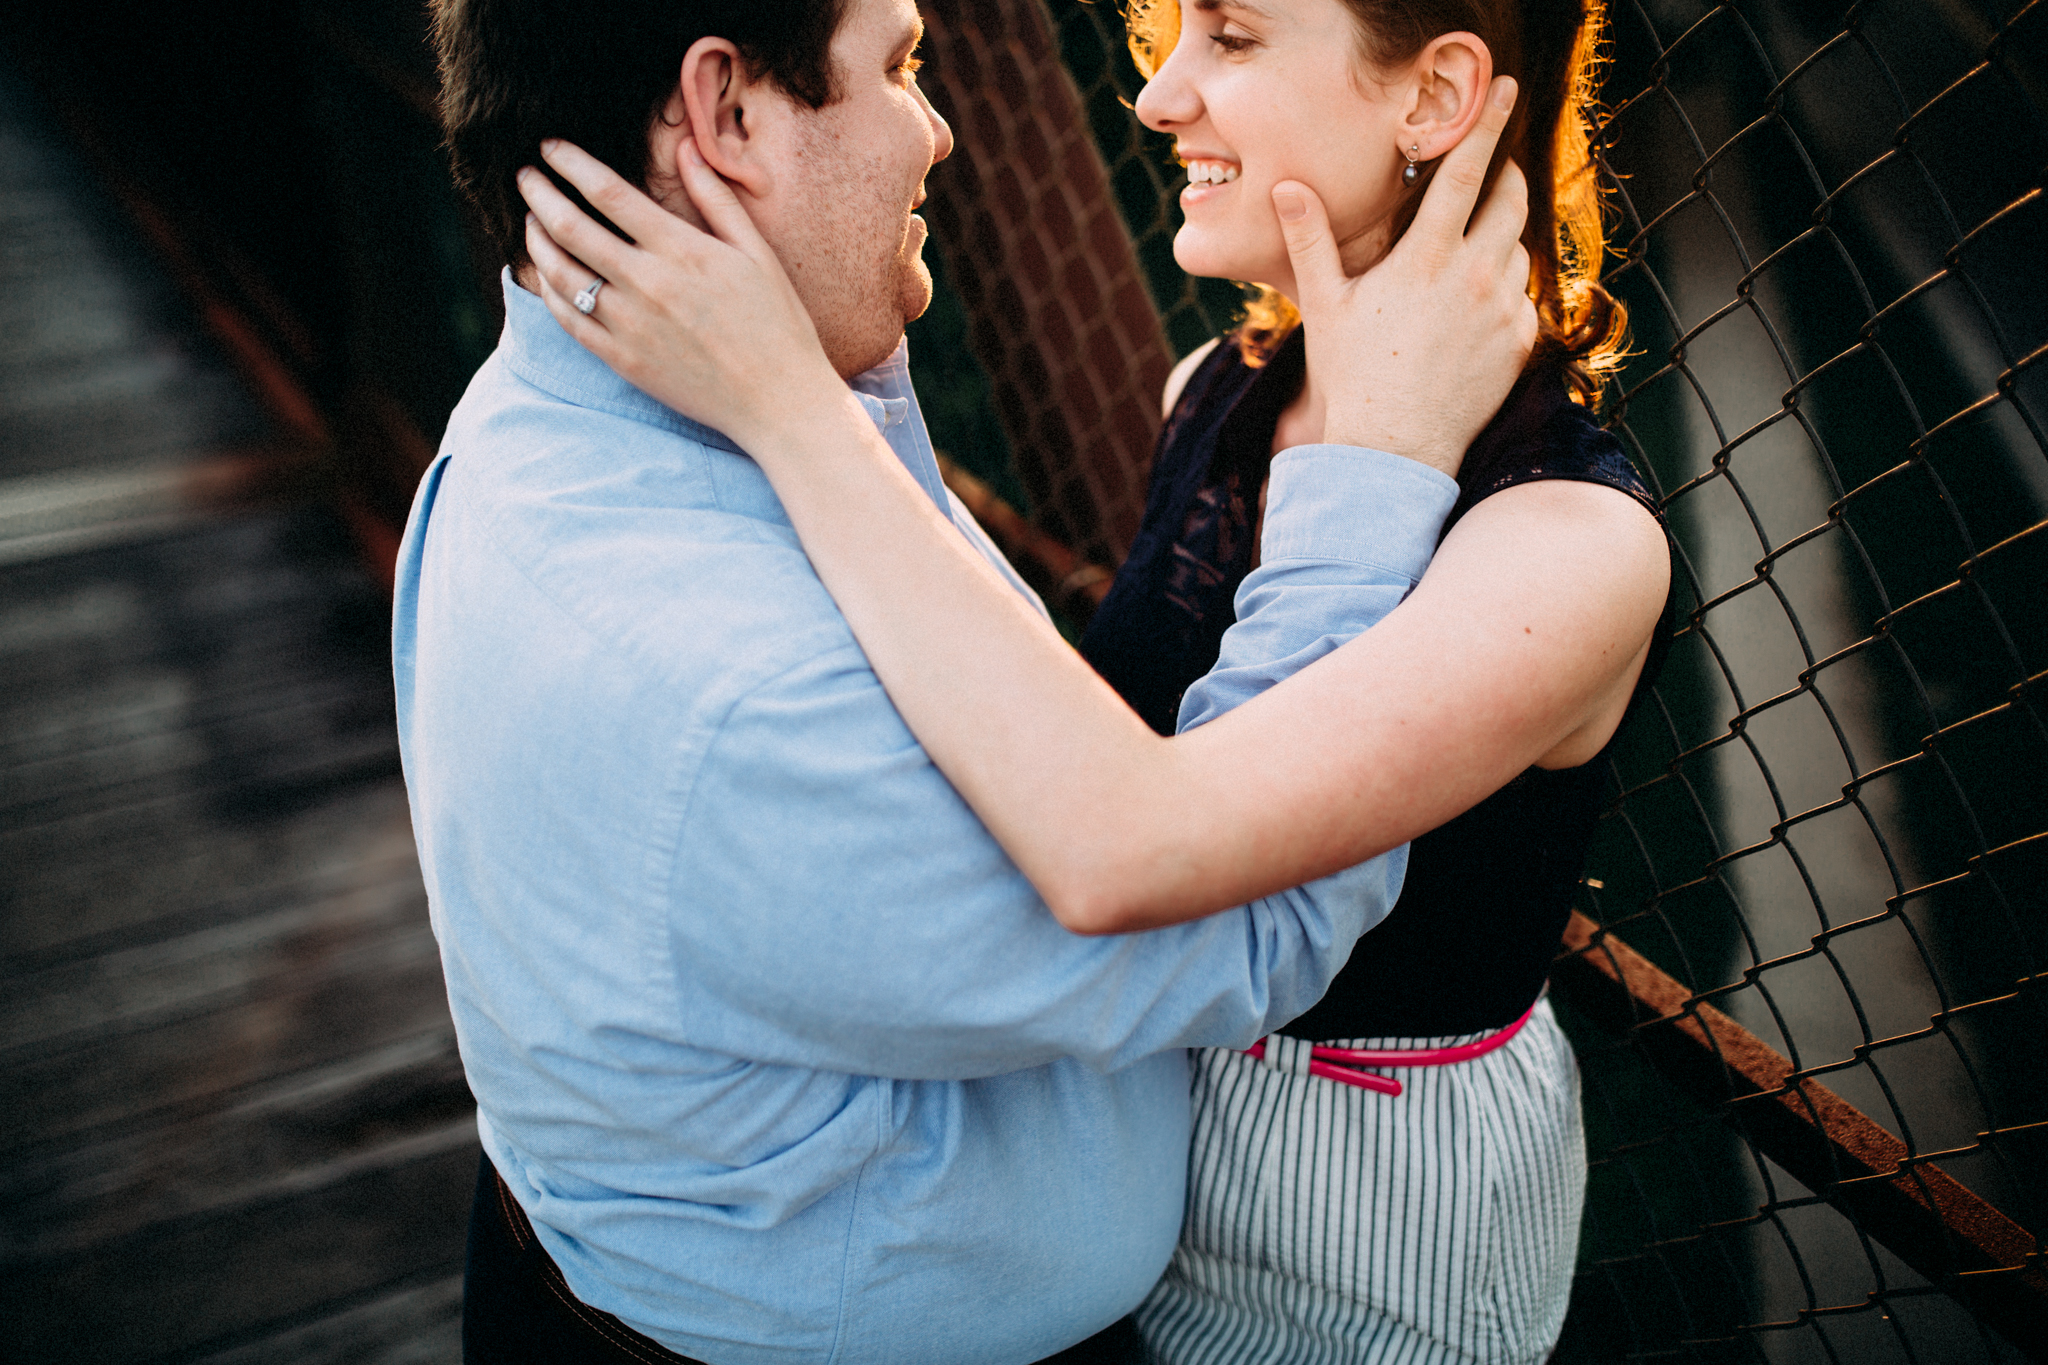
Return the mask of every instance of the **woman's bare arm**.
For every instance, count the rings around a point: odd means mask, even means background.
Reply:
[[[1559,481],[1520,486],[1487,499],[1457,524],[1412,595],[1371,630],[1245,705],[1176,737],[1149,773],[1137,767],[1122,792],[1069,784],[1067,799],[1100,793],[1095,809],[1069,809],[1025,837],[1073,841],[1047,875],[1075,878],[1043,888],[1065,924],[1080,931],[1116,932],[1176,921],[1191,907],[1234,904],[1335,871],[1432,829],[1483,799],[1530,765],[1572,766],[1596,754],[1617,726],[1644,660],[1668,587],[1668,557],[1661,528],[1639,504],[1613,488]],[[1089,736],[1042,755],[1048,785],[1057,785],[1062,764],[1087,766]]]
[[[528,234],[548,304],[564,325],[629,379],[728,431],[764,465],[811,556],[897,705],[932,756],[1069,927],[1098,933],[1154,926],[1211,913],[1350,865],[1437,824],[1585,729],[1626,682],[1663,592],[1645,565],[1663,553],[1650,518],[1603,490],[1514,490],[1462,522],[1412,600],[1376,629],[1231,714],[1171,741],[1158,737],[972,552],[895,459],[842,385],[824,382],[787,339],[808,328],[768,250],[699,161],[684,166],[685,182],[725,243],[698,234],[567,156],[554,163],[643,244],[675,229],[690,235],[650,253],[618,242],[541,184],[528,191],[554,235],[609,281],[603,327],[576,313],[567,298],[590,274],[538,230]],[[1527,260],[1497,249],[1519,237],[1520,215],[1484,211],[1463,231],[1491,143],[1476,148],[1463,206],[1439,192],[1459,182],[1454,156],[1439,174],[1401,267],[1420,276],[1343,279],[1314,195],[1287,226],[1298,257],[1313,346],[1399,349],[1365,368],[1432,379],[1331,398],[1331,439],[1424,453],[1452,467],[1506,385],[1474,416],[1441,386],[1485,382],[1487,360],[1520,367],[1502,336],[1524,322],[1502,298],[1518,303]],[[1496,318],[1494,351],[1373,319],[1418,292]],[[1655,539],[1657,556],[1616,552]]]

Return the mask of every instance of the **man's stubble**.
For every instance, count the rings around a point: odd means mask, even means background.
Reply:
[[[923,221],[907,211],[923,175],[910,176],[877,152],[852,153],[830,107],[816,116],[821,124],[797,151],[795,197],[774,246],[812,319],[829,360],[847,378],[885,361],[901,339],[905,323],[923,314],[931,299],[933,281],[921,255],[927,233]]]

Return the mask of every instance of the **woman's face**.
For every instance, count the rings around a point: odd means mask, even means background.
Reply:
[[[1397,79],[1382,85],[1361,54],[1357,24],[1342,0],[1182,0],[1179,41],[1136,100],[1136,113],[1149,128],[1172,135],[1191,181],[1180,197],[1186,220],[1175,240],[1175,259],[1190,274],[1263,282],[1294,298],[1294,277],[1270,191],[1278,181],[1296,179],[1316,191],[1325,205],[1348,272],[1356,275],[1386,252],[1390,217],[1402,198],[1402,121],[1411,95]]]

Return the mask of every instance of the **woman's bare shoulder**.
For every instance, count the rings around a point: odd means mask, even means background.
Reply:
[[[1484,498],[1451,530],[1436,558],[1485,567],[1483,577],[1505,583],[1527,583],[1532,575],[1555,582],[1566,577],[1589,593],[1614,593],[1637,611],[1662,608],[1670,569],[1668,543],[1662,525],[1639,500],[1618,488],[1602,483],[1572,479],[1545,479],[1520,484]]]
[[[1193,373],[1216,348],[1223,338],[1217,336],[1191,352],[1173,367],[1164,385],[1162,397],[1162,418],[1169,417],[1179,397]]]

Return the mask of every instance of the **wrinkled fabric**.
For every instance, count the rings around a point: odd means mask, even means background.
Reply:
[[[1065,932],[904,727],[811,566],[764,475],[734,444],[639,393],[579,346],[508,276],[504,340],[471,384],[416,501],[399,562],[393,638],[401,741],[431,911],[484,1147],[577,1296],[677,1352],[729,1365],[763,1362],[1027,1362],[1083,1339],[1134,1308],[1167,1262],[1180,1223],[1189,1117],[1187,1046],[1246,1046],[1309,1007],[1400,889],[1403,852],[1191,925],[1136,936],[1081,938]],[[1288,657],[1369,625],[1418,578],[1456,493],[1452,483],[1394,479],[1378,498],[1379,517],[1404,527],[1374,563],[1351,566],[1360,596],[1282,595],[1244,621]],[[943,486],[899,351],[853,385],[893,450],[981,554],[1010,570]],[[1231,684],[1237,697],[1276,679],[1271,669]],[[1410,463],[1354,451],[1360,470]]]
[[[1297,669],[1342,641],[1310,642],[1304,654],[1286,658],[1260,642],[1248,618],[1286,591],[1294,611],[1307,609],[1309,591],[1351,593],[1345,560],[1372,558],[1371,547],[1343,543],[1385,527],[1360,503],[1326,482],[1314,489],[1330,551],[1305,562],[1288,540],[1312,525],[1287,504],[1285,461],[1270,454],[1277,423],[1305,377],[1305,340],[1298,327],[1259,366],[1246,363],[1235,337],[1227,337],[1192,372],[1162,432],[1143,516],[1132,550],[1081,643],[1082,652],[1134,708],[1160,732],[1198,722],[1241,697],[1232,680]],[[1316,1042],[1358,1036],[1429,1036],[1495,1030],[1522,1015],[1541,989],[1585,865],[1618,732],[1601,754],[1573,769],[1530,768],[1474,807],[1412,841],[1401,900],[1327,992],[1289,1031]],[[1457,476],[1459,495],[1444,530],[1485,499],[1522,484],[1556,480],[1596,483],[1630,496],[1662,523],[1657,503],[1614,436],[1571,397],[1562,363],[1554,354],[1531,364],[1466,453]],[[1670,630],[1658,628],[1630,704],[1631,712],[1650,694],[1669,646]],[[1261,486],[1269,500],[1265,547],[1253,553]]]

